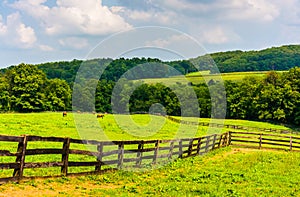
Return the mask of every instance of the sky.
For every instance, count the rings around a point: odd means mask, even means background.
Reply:
[[[64,60],[83,59],[102,42],[125,31],[132,31],[143,26],[168,28],[189,36],[202,46],[207,53],[232,50],[258,50],[275,46],[300,43],[300,0],[175,0],[54,0],[3,0],[0,4],[0,68],[21,63],[39,63]],[[168,35],[168,37],[155,38],[156,46],[167,46],[172,39],[173,45],[180,46],[180,42],[185,42],[179,35]],[[126,42],[115,43],[114,47],[118,49],[118,44],[135,42],[136,36],[126,37]],[[152,52],[147,51],[140,56]],[[108,50],[114,50],[113,46]],[[141,30],[140,34],[146,33]],[[151,42],[145,40],[146,44]],[[98,54],[100,59],[102,54]]]

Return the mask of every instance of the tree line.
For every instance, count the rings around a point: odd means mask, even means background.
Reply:
[[[198,109],[201,117],[212,117],[213,106],[219,104],[211,98],[212,90],[217,90],[222,85],[217,81],[211,81],[207,84],[181,84],[179,83],[169,86],[160,83],[154,84],[146,84],[141,81],[121,79],[120,81],[116,82],[112,80],[100,79],[98,82],[87,81],[83,84],[73,84],[73,86],[77,86],[80,91],[80,101],[84,107],[87,102],[91,105],[84,109],[88,111],[94,110],[98,112],[132,113],[140,111],[144,111],[148,112],[151,107],[155,107],[154,112],[164,110],[169,115],[174,115],[178,116],[182,115],[182,104],[174,90],[178,92],[183,92],[186,98],[190,97],[186,90],[187,87],[191,87],[197,96],[197,100],[199,105]],[[222,94],[218,95],[218,91],[214,91],[213,96],[227,101],[226,114],[227,118],[254,120],[274,121],[300,125],[300,68],[296,67],[291,69],[287,72],[281,73],[273,71],[268,72],[265,77],[258,78],[252,77],[247,77],[240,82],[225,81],[226,96]],[[9,69],[4,73],[0,75],[0,111],[29,112],[52,111],[72,110],[72,89],[66,81],[61,79],[48,79],[45,73],[35,65],[20,64]],[[89,84],[97,82],[96,92]],[[222,108],[215,107],[217,110]],[[215,115],[219,112],[213,112]],[[162,105],[154,105],[158,103]],[[94,98],[90,95],[95,95]]]

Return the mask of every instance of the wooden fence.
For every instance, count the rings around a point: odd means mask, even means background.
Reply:
[[[263,149],[261,148],[268,149],[277,149],[295,151],[300,151],[300,137],[296,136],[288,135],[283,135],[266,133],[248,132],[229,132],[229,140],[230,145],[236,146],[239,147],[245,147]]]
[[[5,146],[7,150],[0,150],[0,171],[2,175],[4,171],[14,171],[6,177],[0,177],[0,182],[17,181],[21,179],[30,177],[25,174],[27,169],[47,168],[54,167],[59,168],[60,172],[58,176],[66,176],[73,173],[69,173],[70,167],[92,167],[92,171],[83,173],[96,173],[103,172],[103,167],[115,168],[119,169],[129,167],[140,168],[165,162],[169,162],[175,159],[204,154],[211,150],[229,145],[229,133],[217,134],[208,136],[188,139],[170,140],[155,140],[115,141],[107,141],[85,140],[55,137],[27,136],[8,136],[0,135],[0,143],[12,143],[15,145]],[[26,162],[26,159],[37,155],[50,155],[48,159],[55,155],[59,156],[59,161],[49,161],[31,162]],[[75,161],[70,158],[75,155],[86,156],[87,160],[82,159]],[[50,143],[59,143],[55,148],[40,148]],[[92,147],[90,149],[81,149],[71,148],[79,145]],[[15,162],[3,162],[12,157]],[[16,147],[16,151],[11,151],[13,147]],[[38,143],[33,146],[32,143]]]
[[[300,133],[300,132],[289,130],[280,129],[268,128],[250,127],[249,126],[237,125],[224,124],[205,122],[197,122],[182,120],[175,118],[171,116],[166,116],[166,118],[174,122],[181,124],[192,125],[201,126],[205,126],[219,128],[225,128],[237,130],[250,131],[267,132],[283,134],[288,134],[299,135]]]

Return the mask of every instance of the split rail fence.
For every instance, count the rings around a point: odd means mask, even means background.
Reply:
[[[215,123],[205,122],[197,122],[182,120],[175,118],[171,116],[166,116],[166,118],[174,122],[181,124],[192,125],[199,126],[203,126],[219,128],[224,128],[236,130],[248,131],[267,132],[283,134],[288,134],[299,135],[299,132],[295,131],[282,129],[266,128],[253,127],[240,125],[224,124]]]
[[[178,158],[184,158],[203,154],[214,149],[230,145],[229,133],[217,134],[196,138],[173,140],[150,140],[120,141],[107,141],[85,140],[55,137],[27,136],[10,136],[0,135],[0,143],[9,144],[4,146],[7,150],[0,150],[0,183],[11,181],[18,181],[24,178],[33,177],[26,175],[26,171],[30,169],[53,168],[58,168],[59,174],[55,176],[66,176],[72,174],[76,174],[99,173],[111,168],[116,169],[120,169],[129,167],[138,168],[148,167],[153,165],[171,161]],[[42,161],[39,161],[29,158],[33,156],[50,156]],[[89,167],[93,170],[86,172],[82,172],[78,169],[82,167]],[[77,168],[74,173],[70,173],[70,168]],[[53,161],[53,155],[57,155],[58,161]],[[52,143],[56,143],[55,149],[51,147]],[[51,148],[41,148],[48,144]],[[75,148],[80,145],[86,148]],[[35,162],[26,162],[28,159]],[[75,156],[81,156],[79,160]],[[15,147],[15,152],[11,149]],[[2,177],[4,173],[7,177]],[[92,149],[86,149],[87,146]]]
[[[300,137],[298,136],[286,135],[272,134],[268,133],[246,132],[229,132],[229,144],[233,146],[242,147],[252,148],[265,149],[276,149],[283,150],[296,151],[300,151]]]

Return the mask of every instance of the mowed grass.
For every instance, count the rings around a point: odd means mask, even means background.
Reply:
[[[300,154],[295,152],[271,151],[240,149],[233,149],[228,147],[208,153],[204,156],[185,159],[180,159],[161,168],[143,172],[118,171],[106,173],[102,175],[92,175],[77,177],[66,177],[51,179],[42,179],[27,181],[20,183],[11,183],[0,186],[1,196],[300,196],[299,178],[300,162]]]

